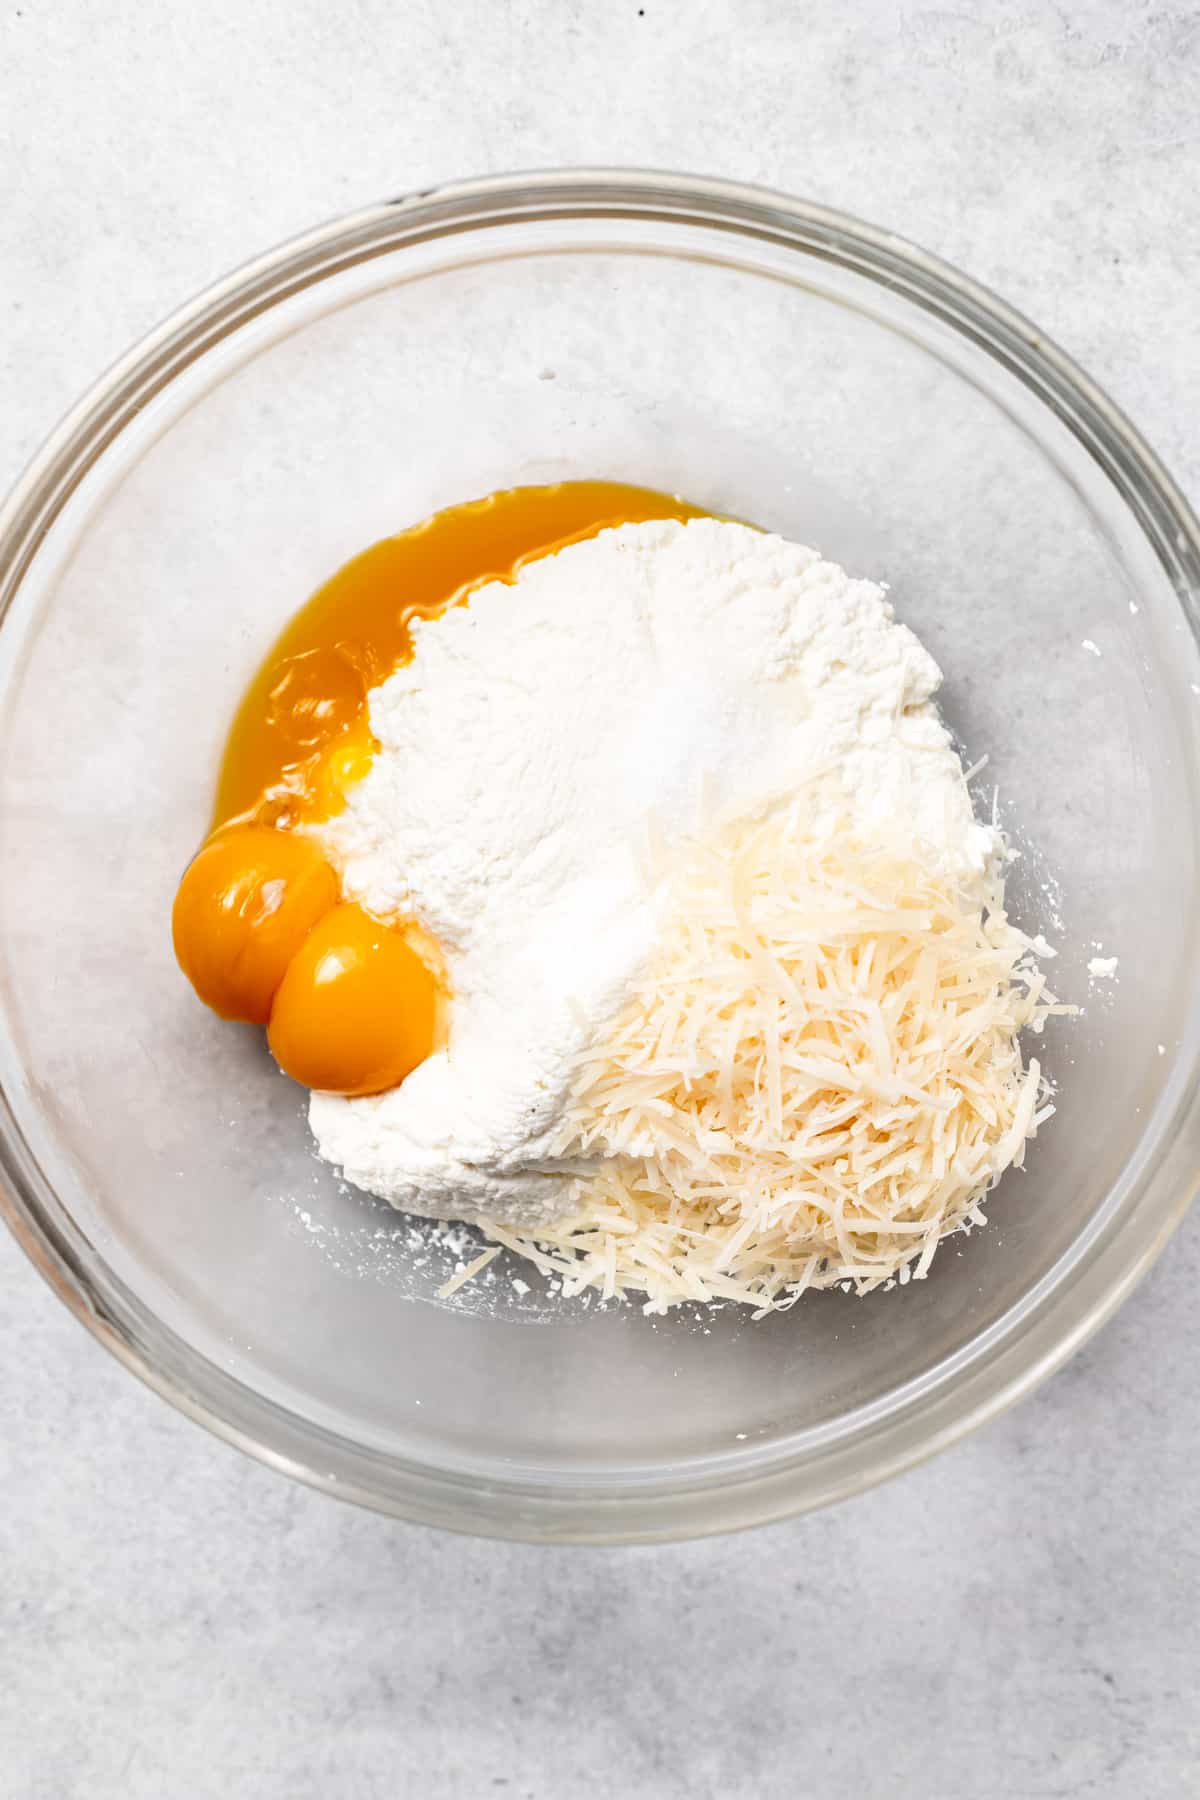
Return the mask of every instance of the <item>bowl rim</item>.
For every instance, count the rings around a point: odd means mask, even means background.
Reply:
[[[221,1439],[314,1488],[396,1517],[480,1535],[548,1542],[619,1543],[669,1541],[761,1524],[850,1496],[935,1454],[1033,1389],[1101,1327],[1151,1266],[1187,1209],[1197,1184],[1195,1146],[1200,1140],[1200,1082],[1183,1066],[1153,1154],[1135,1156],[1101,1213],[1040,1283],[920,1392],[890,1396],[831,1444],[810,1433],[801,1449],[776,1444],[650,1476],[488,1479],[380,1454],[284,1409],[201,1356],[154,1317],[111,1270],[53,1192],[0,1089],[0,1213],[31,1261],[77,1318],[142,1381]],[[904,239],[830,208],[759,186],[702,176],[607,166],[493,175],[426,188],[344,215],[287,241],[212,284],[154,328],[90,387],[35,454],[0,510],[0,629],[47,532],[87,474],[140,409],[222,340],[294,295],[364,261],[439,237],[537,220],[619,219],[704,225],[829,261],[895,290],[995,358],[1068,428],[1124,500],[1175,589],[1191,633],[1200,642],[1200,522],[1152,450],[1103,391],[1033,324],[983,286]]]

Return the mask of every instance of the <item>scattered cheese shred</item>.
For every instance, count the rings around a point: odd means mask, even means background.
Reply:
[[[565,1158],[601,1155],[599,1171],[576,1181],[571,1214],[532,1238],[486,1223],[489,1236],[562,1280],[564,1293],[643,1294],[652,1313],[687,1300],[744,1302],[761,1314],[790,1306],[807,1289],[850,1283],[859,1292],[926,1274],[942,1237],[983,1220],[979,1202],[1053,1110],[1038,1060],[1023,1061],[1017,1034],[1062,1011],[1034,963],[1035,945],[1005,915],[1002,872],[967,877],[948,873],[918,846],[864,841],[846,821],[797,802],[769,817],[730,825],[664,876],[660,955],[604,1042],[581,1062],[558,1149]]]
[[[437,1298],[442,1299],[450,1297],[487,1267],[500,1252],[500,1245],[495,1245],[481,1253],[465,1266],[459,1268],[453,1276],[437,1290]]]

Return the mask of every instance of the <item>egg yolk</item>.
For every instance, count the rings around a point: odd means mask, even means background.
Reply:
[[[266,1024],[274,997],[291,961],[316,923],[338,902],[337,875],[311,839],[265,826],[244,826],[217,833],[199,850],[180,882],[173,909],[173,936],[176,958],[203,1001],[222,1018]]]
[[[202,1000],[222,1017],[269,1024],[269,1045],[284,1071],[311,1088],[349,1095],[370,1094],[398,1084],[441,1041],[446,984],[412,932],[380,924],[355,905],[341,904],[338,878],[312,839],[291,828],[332,818],[344,807],[348,790],[368,772],[376,748],[367,711],[367,693],[411,657],[413,619],[435,617],[488,579],[515,580],[523,564],[614,525],[642,520],[697,518],[701,510],[671,495],[600,480],[511,489],[446,510],[360,554],[335,574],[296,615],[271,650],[246,694],[231,727],[218,785],[213,834],[183,874],[173,911],[176,956]]]
[[[272,1052],[284,1071],[306,1087],[353,1096],[375,1093],[398,1085],[436,1046],[441,989],[437,977],[402,931],[382,925],[355,904],[338,904],[313,928],[293,958],[275,996],[267,1037]]]

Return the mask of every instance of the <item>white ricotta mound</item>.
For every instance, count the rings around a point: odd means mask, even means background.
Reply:
[[[490,582],[436,619],[415,624],[413,658],[370,694],[370,720],[380,750],[342,813],[316,831],[350,897],[382,917],[416,918],[441,944],[452,990],[449,1041],[394,1091],[358,1100],[314,1093],[309,1114],[320,1153],[359,1185],[410,1211],[535,1231],[570,1209],[573,1177],[607,1165],[603,1141],[576,1157],[557,1156],[573,1071],[636,990],[656,944],[664,854],[812,783],[828,783],[832,812],[865,833],[883,821],[922,846],[935,868],[983,873],[998,849],[996,834],[974,819],[959,760],[932,704],[941,672],[872,581],[854,579],[812,550],[734,523],[706,519],[620,526],[526,566],[514,583]]]

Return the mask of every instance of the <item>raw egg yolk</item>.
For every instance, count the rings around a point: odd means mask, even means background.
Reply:
[[[396,1086],[436,1048],[440,990],[436,975],[402,932],[381,924],[354,903],[336,905],[310,932],[290,963],[274,998],[268,1033],[270,1049],[285,1073],[311,1089],[353,1096],[375,1093]]]
[[[315,844],[307,838],[267,826],[246,825],[217,833],[202,847],[185,872],[176,895],[172,921],[176,959],[204,1002],[222,1018],[267,1023],[275,994],[291,962],[315,924],[338,903],[338,878]]]
[[[318,823],[333,817],[344,808],[348,790],[364,777],[370,768],[374,752],[374,741],[365,715],[346,727],[342,734],[311,763],[305,792],[294,802],[299,820]]]
[[[362,675],[335,647],[324,646],[303,651],[286,661],[267,696],[264,721],[296,757],[319,749],[357,720],[364,707],[366,689]]]

